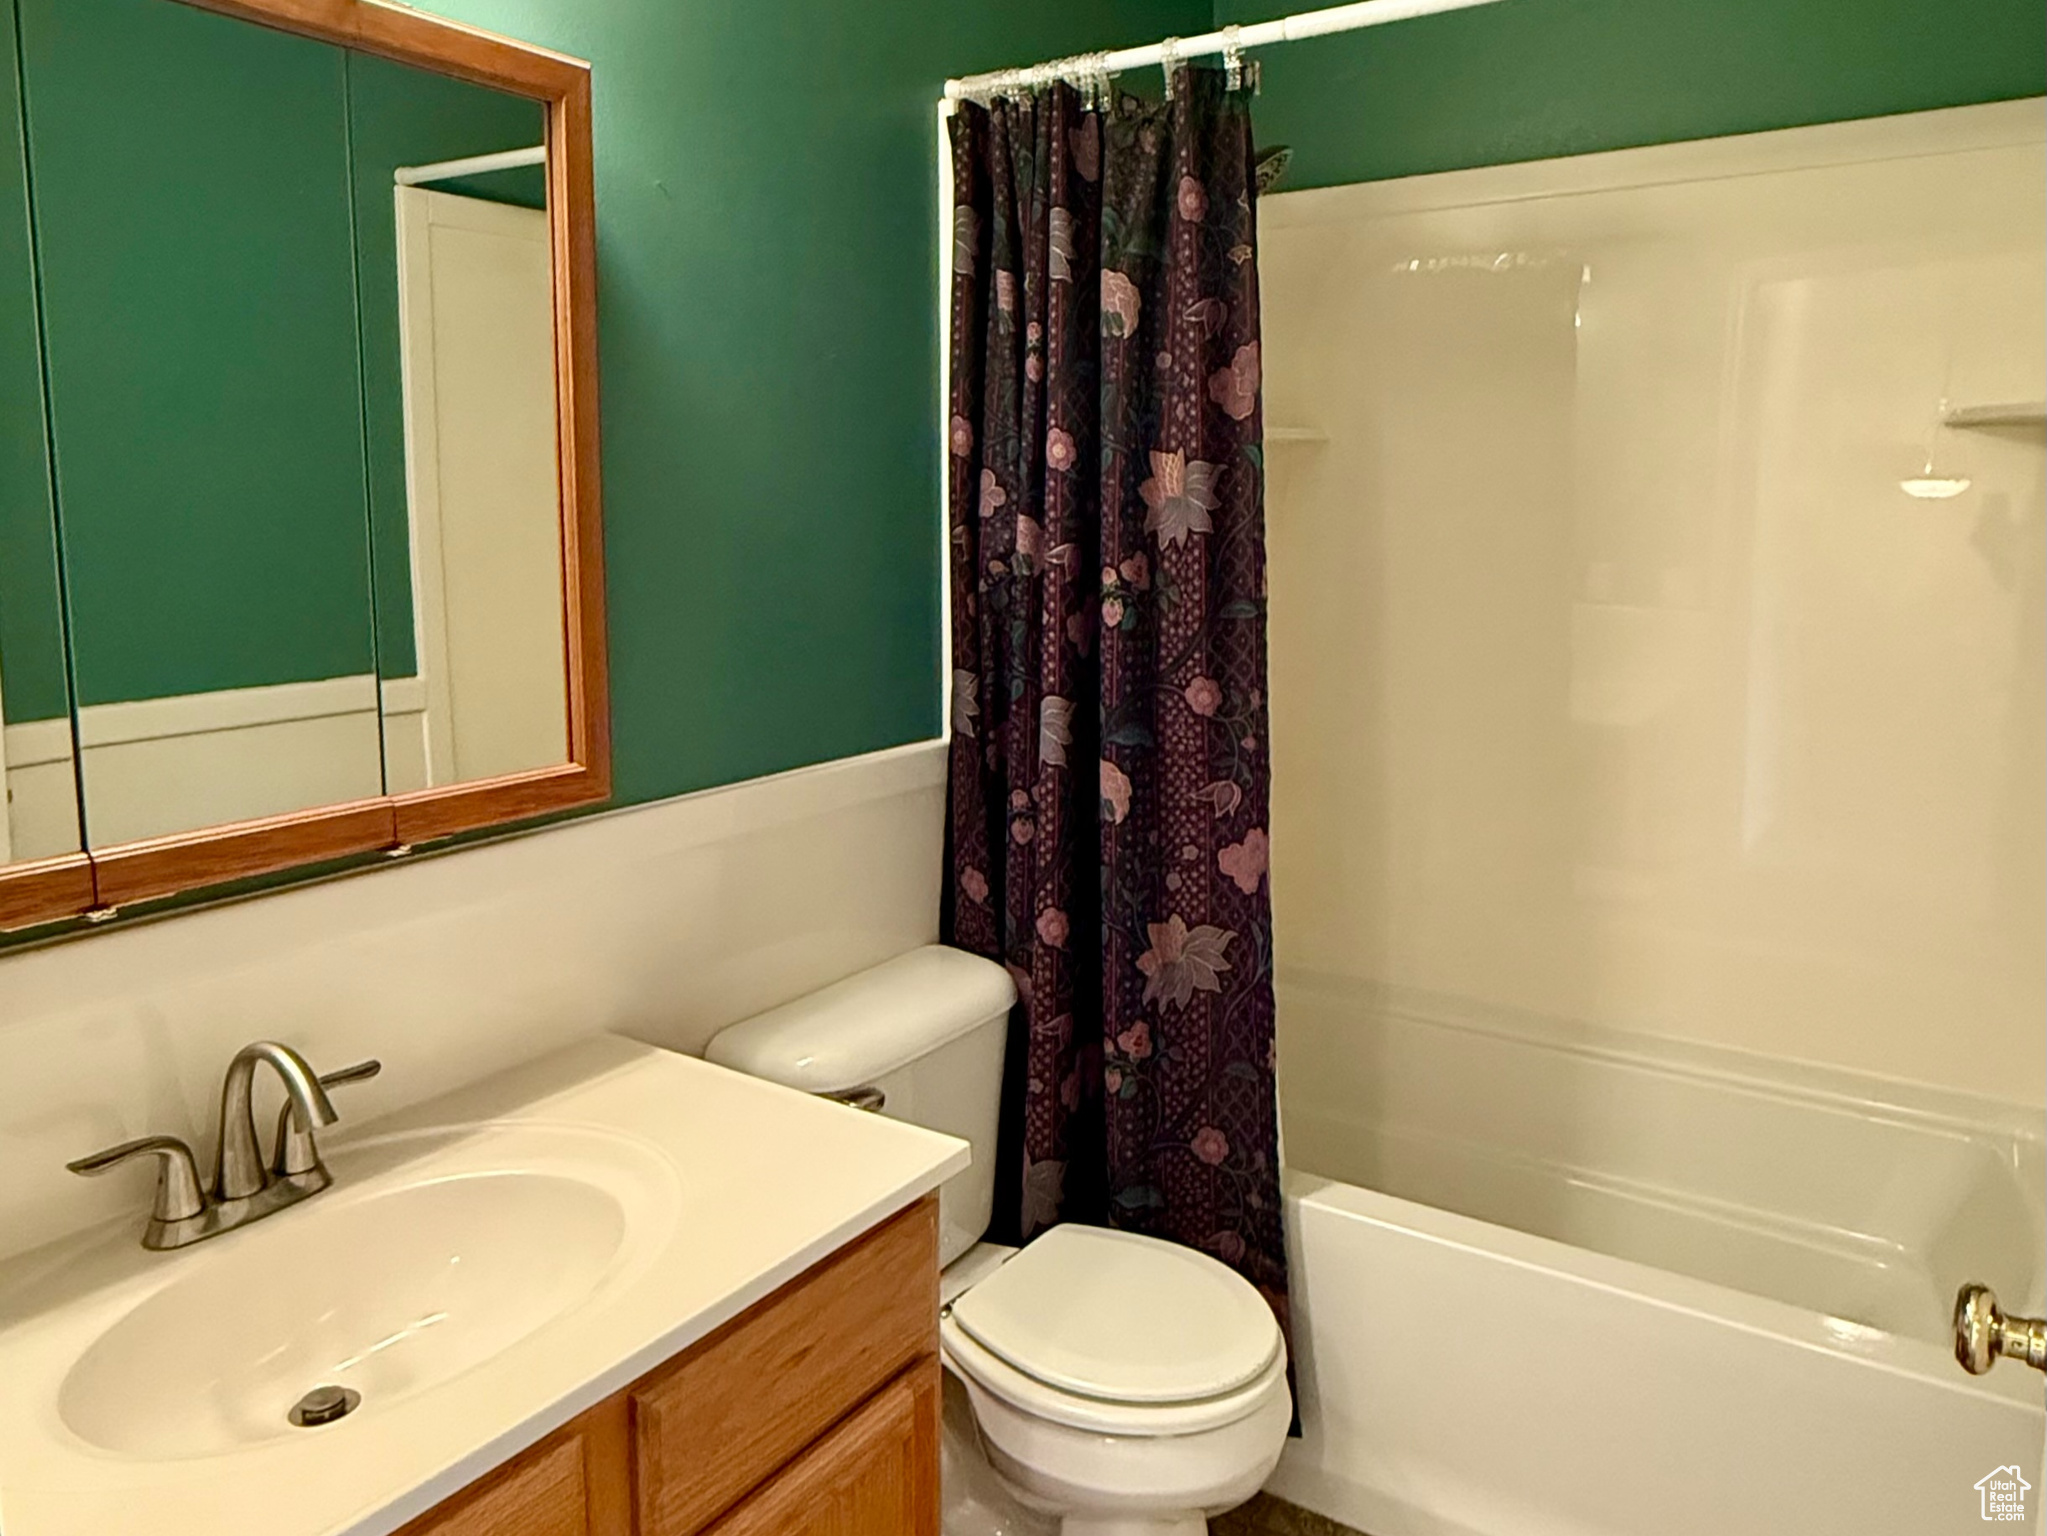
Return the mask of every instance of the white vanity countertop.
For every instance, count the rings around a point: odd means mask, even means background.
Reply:
[[[332,1141],[333,1189],[252,1226],[172,1254],[147,1254],[137,1240],[143,1214],[0,1265],[0,1532],[16,1536],[384,1536],[711,1331],[967,1164],[965,1143],[765,1084],[689,1058],[603,1035]],[[498,1277],[530,1267],[554,1288],[548,1321],[422,1386],[370,1390],[355,1414],[315,1430],[275,1427],[301,1379],[252,1419],[208,1375],[221,1346],[191,1344],[192,1327],[153,1326],[185,1316],[201,1334],[248,1319],[251,1354],[225,1373],[241,1383],[265,1365],[263,1314],[332,1313],[331,1298],[380,1285],[378,1241],[394,1210],[409,1210],[404,1237],[442,1267],[470,1260]],[[564,1229],[622,1233],[592,1279],[564,1278],[548,1198],[535,1205],[530,1234],[478,1212],[527,1210],[505,1191],[562,1191],[592,1168],[612,1198],[559,1206]],[[472,1297],[435,1341],[487,1336],[466,1318],[497,1304]],[[422,1274],[404,1300],[446,1283],[447,1269],[401,1259]],[[212,1294],[234,1303],[229,1321],[206,1315]],[[321,1277],[305,1279],[307,1252],[321,1256]],[[111,1350],[117,1358],[93,1381],[90,1366]]]

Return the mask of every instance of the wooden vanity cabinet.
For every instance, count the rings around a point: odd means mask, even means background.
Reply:
[[[885,1532],[938,1532],[938,1481],[935,1475],[940,1387],[936,1370],[911,1370],[898,1377],[710,1528],[713,1536],[875,1536]]]
[[[938,1536],[940,1372],[937,1356],[937,1224],[935,1199],[929,1198],[846,1246],[718,1330],[407,1526],[398,1536]]]
[[[632,1531],[628,1479],[630,1467],[628,1406],[622,1396],[610,1399],[466,1488],[402,1530],[398,1536],[627,1536]]]

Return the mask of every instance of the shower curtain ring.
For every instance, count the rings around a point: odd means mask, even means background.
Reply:
[[[1232,24],[1223,28],[1224,42],[1223,51],[1226,75],[1226,89],[1233,94],[1242,88],[1244,77],[1244,59],[1239,39],[1240,25]]]
[[[1174,100],[1175,88],[1174,79],[1177,67],[1180,38],[1175,36],[1164,39],[1160,48],[1160,59],[1164,83],[1164,98],[1168,101]]]
[[[1105,112],[1110,108],[1112,100],[1112,77],[1108,67],[1108,51],[1099,51],[1088,56],[1090,93],[1092,109],[1098,113]]]

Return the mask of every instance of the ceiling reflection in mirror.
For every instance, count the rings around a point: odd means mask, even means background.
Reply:
[[[68,645],[58,645],[55,688],[15,664],[13,631],[0,626],[10,727],[17,690],[61,722],[68,690],[75,727],[52,777],[78,781],[85,842],[93,848],[548,766],[568,758],[551,254],[541,103],[165,0],[18,0],[30,234],[38,283],[51,495]],[[8,587],[29,586],[34,541],[29,526],[7,529]]]

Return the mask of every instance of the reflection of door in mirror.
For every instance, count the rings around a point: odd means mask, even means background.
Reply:
[[[396,193],[414,616],[423,708],[416,736],[402,729],[387,693],[386,770],[392,791],[493,777],[563,762],[568,754],[549,225],[543,210],[402,184]]]
[[[392,62],[358,55],[351,60],[350,93],[357,255],[365,376],[386,783],[393,794],[560,763],[567,759],[561,531],[551,246],[542,112],[536,104]]]

